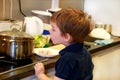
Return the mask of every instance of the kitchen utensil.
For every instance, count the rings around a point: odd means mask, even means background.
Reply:
[[[33,46],[33,37],[30,35],[24,32],[21,32],[15,28],[19,26],[20,27],[18,24],[14,24],[10,27],[12,28],[11,32],[10,30],[6,31],[1,31],[0,34],[0,56],[4,56],[10,58],[12,60],[17,60],[30,58],[31,54],[32,56]]]
[[[112,29],[112,25],[110,24],[105,24],[104,28],[107,32],[111,33]]]
[[[41,35],[43,32],[43,26],[44,26],[43,22],[40,18],[33,16],[31,17],[25,17],[24,23],[25,27],[25,32],[33,36],[36,35]]]
[[[106,24],[100,23],[96,23],[95,26],[95,28],[104,28],[104,25]]]

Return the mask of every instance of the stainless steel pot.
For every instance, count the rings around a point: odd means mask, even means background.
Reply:
[[[0,56],[3,56],[8,57],[13,60],[17,60],[22,59],[30,58],[31,54],[32,56],[33,46],[33,40],[34,38],[30,35],[24,32],[21,32],[19,31],[15,28],[13,28],[12,31],[4,31],[0,32]]]

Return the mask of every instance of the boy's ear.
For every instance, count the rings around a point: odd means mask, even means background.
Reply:
[[[65,37],[65,41],[70,42],[72,41],[72,38],[69,33],[65,33],[67,34],[63,37]]]

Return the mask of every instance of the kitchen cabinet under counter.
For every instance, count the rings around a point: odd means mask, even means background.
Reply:
[[[48,70],[52,68],[54,68],[55,63],[59,57],[59,55],[55,57],[49,58],[45,58],[38,56],[34,54],[31,58],[32,62],[29,64],[15,68],[10,67],[12,68],[11,69],[6,71],[0,72],[0,80],[18,80],[23,79],[27,77],[32,77],[30,76],[34,75],[34,70],[33,66],[38,62],[43,62],[43,63],[45,66],[46,70]],[[115,46],[120,45],[120,38],[116,37],[113,37],[114,41],[115,42],[113,42],[110,44],[109,44],[102,46],[98,45],[90,44],[90,48],[87,49],[90,51],[91,55],[99,54],[101,54],[97,52],[107,49],[108,49]],[[56,45],[51,48],[60,49],[61,49],[65,46],[61,45]],[[105,54],[110,54],[108,53],[107,53]]]

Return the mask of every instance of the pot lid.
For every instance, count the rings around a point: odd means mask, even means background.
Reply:
[[[19,38],[30,38],[33,39],[33,37],[29,34],[21,31],[19,31],[20,29],[14,28],[19,25],[17,24],[12,25],[12,28],[11,28],[12,30],[2,31],[0,32],[0,35],[2,35],[2,36],[17,37],[18,38],[19,37]],[[14,27],[13,27],[14,26]]]

